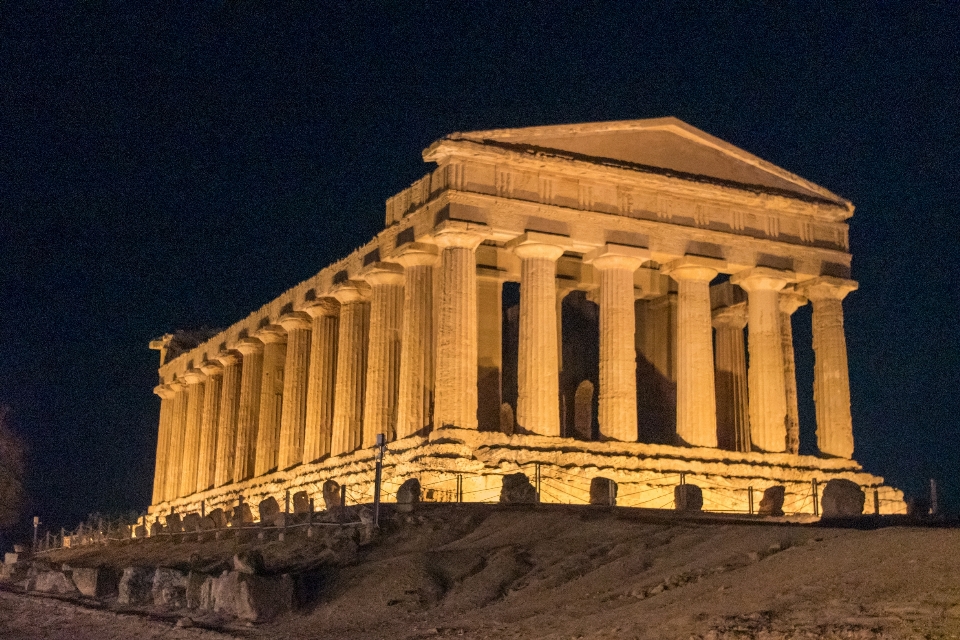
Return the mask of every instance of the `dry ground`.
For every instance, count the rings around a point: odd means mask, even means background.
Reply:
[[[414,517],[390,521],[377,541],[361,548],[346,567],[318,566],[315,541],[293,535],[285,542],[260,543],[270,571],[300,571],[301,609],[285,618],[253,628],[208,617],[194,617],[205,629],[173,627],[179,614],[155,611],[135,615],[29,595],[0,593],[0,638],[192,638],[205,637],[411,639],[443,637],[477,638],[960,638],[960,529],[899,527],[863,530],[804,525],[682,520],[618,509],[571,507],[506,508],[489,505],[438,505],[423,509]],[[195,553],[212,572],[237,549],[258,544],[257,542],[158,543],[65,551],[58,559],[78,565],[99,563],[187,565]]]

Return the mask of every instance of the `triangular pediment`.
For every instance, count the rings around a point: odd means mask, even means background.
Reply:
[[[449,138],[510,144],[575,154],[581,159],[598,158],[654,168],[690,176],[699,176],[717,181],[757,186],[796,194],[802,197],[828,200],[845,207],[851,206],[848,201],[817,185],[672,117],[650,119],[479,131],[454,134]]]

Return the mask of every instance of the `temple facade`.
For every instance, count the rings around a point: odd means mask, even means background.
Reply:
[[[535,467],[543,501],[586,502],[592,477],[617,481],[621,505],[672,507],[674,485],[693,482],[704,488],[704,509],[746,511],[755,491],[785,485],[788,511],[815,513],[818,487],[835,477],[854,481],[868,493],[867,511],[904,512],[903,494],[855,463],[842,300],[858,286],[851,278],[847,223],[855,207],[839,196],[671,117],[659,119],[455,133],[433,143],[422,155],[437,168],[386,202],[386,226],[373,240],[229,328],[178,354],[172,335],[151,344],[161,351],[159,432],[151,514],[198,511],[298,491],[319,495],[322,483],[331,478],[361,496],[372,495],[376,434],[386,434],[385,498],[406,478],[417,477],[435,499],[487,500],[497,495],[502,474]],[[801,455],[794,340],[813,340],[817,455]],[[790,315],[806,303],[812,306],[812,336],[793,336]]]

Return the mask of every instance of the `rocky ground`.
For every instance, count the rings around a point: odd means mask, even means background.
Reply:
[[[300,534],[288,535],[286,540],[181,542],[148,540],[144,543],[65,550],[50,560],[80,566],[139,564],[220,571],[237,551],[261,550],[268,572],[296,574],[298,609],[269,622],[252,624],[189,610],[120,606],[116,602],[21,593],[8,585],[0,594],[0,638],[312,638],[407,639],[440,637],[479,638],[856,638],[960,638],[960,529],[893,526],[866,530],[805,524],[687,519],[626,509],[556,506],[518,507],[449,504],[424,506],[412,516],[390,517],[379,536],[356,547],[343,536],[333,555],[328,544]]]

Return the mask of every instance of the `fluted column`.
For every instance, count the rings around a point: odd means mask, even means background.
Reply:
[[[784,383],[783,340],[780,324],[779,292],[794,274],[763,267],[756,267],[731,277],[731,282],[748,292],[748,334],[749,365],[748,376],[751,437],[754,448],[766,452],[785,452],[787,447],[786,422],[787,416],[785,387]]]
[[[831,277],[819,277],[797,288],[812,301],[812,329],[815,357],[814,380],[814,394],[817,422],[817,441],[820,452],[825,455],[843,458],[852,458],[854,445],[850,407],[850,390],[846,342],[844,333],[842,301],[847,294],[857,288],[857,282]]]
[[[517,423],[525,432],[556,437],[561,436],[559,416],[559,359],[557,329],[556,261],[564,253],[562,247],[539,238],[539,234],[525,234],[512,248],[521,261],[518,373]]]
[[[312,319],[308,314],[301,312],[286,315],[280,318],[279,323],[287,333],[286,360],[284,366],[281,419],[280,426],[280,443],[278,465],[279,469],[287,469],[302,462],[306,427],[307,388],[309,375]]]
[[[331,455],[339,455],[355,451],[361,444],[361,430],[366,362],[366,354],[369,314],[368,292],[359,288],[357,284],[348,282],[338,287],[332,294],[340,303],[340,313],[336,376],[333,428],[331,447]]]
[[[284,366],[286,358],[286,333],[279,325],[271,325],[258,331],[257,336],[264,343],[259,420],[257,436],[254,475],[259,476],[277,470],[280,439],[280,431],[284,377]]]
[[[502,359],[502,291],[504,274],[497,269],[478,268],[478,287],[477,291],[478,327],[478,429],[486,431],[499,431],[501,427],[501,415],[503,374]]]
[[[440,282],[436,351],[436,387],[434,424],[435,428],[452,427],[474,429],[478,428],[477,413],[478,398],[477,379],[477,298],[476,249],[483,240],[483,236],[467,227],[449,225],[439,230],[433,240],[441,247]]]
[[[396,426],[397,396],[401,346],[400,342],[403,312],[403,293],[404,271],[400,264],[382,262],[374,264],[362,277],[372,288],[370,307],[367,360],[361,445],[365,448],[375,446],[377,434],[384,434],[388,441],[395,440]]]
[[[786,449],[788,453],[798,454],[800,442],[798,396],[792,326],[792,314],[800,307],[807,303],[806,298],[794,292],[783,291],[780,295],[779,303],[784,369],[785,398],[787,411],[786,418]]]
[[[404,293],[397,417],[397,439],[422,433],[430,423],[430,413],[433,385],[434,338],[433,333],[434,299],[433,294],[435,266],[438,260],[438,249],[433,245],[421,243],[412,243],[405,246],[402,251],[394,260],[404,267]]]
[[[161,402],[159,418],[158,437],[156,453],[152,503],[157,504],[167,499],[165,481],[166,477],[171,434],[171,407],[174,394],[173,390],[167,385],[160,385],[154,388],[154,393],[161,398]]]
[[[242,356],[238,351],[227,351],[218,355],[217,359],[223,367],[221,390],[221,399],[218,418],[217,450],[214,482],[217,487],[231,483],[234,479],[235,458],[237,450],[237,434],[240,403]]]
[[[600,439],[634,442],[638,440],[635,332],[636,328],[634,284],[634,273],[649,256],[647,249],[609,244],[587,254],[584,259],[599,272],[599,379],[598,418]]]
[[[747,321],[746,304],[741,303],[734,306],[717,308],[713,312],[713,325],[715,329],[715,351],[717,422],[718,446],[722,449],[734,451],[747,452],[751,449],[749,421],[747,373],[744,332]]]
[[[187,421],[187,398],[186,383],[181,380],[176,380],[167,385],[174,394],[171,400],[170,418],[170,436],[165,469],[165,500],[171,500],[181,496],[180,485],[183,468],[184,439]]]
[[[199,448],[204,399],[204,375],[197,369],[189,369],[184,374],[184,379],[187,384],[187,418],[184,439],[184,448],[180,488],[180,496],[192,495],[196,490],[197,471],[199,460]]]
[[[260,407],[264,345],[259,339],[247,337],[239,341],[235,348],[243,355],[236,443],[236,452],[234,458],[234,481],[239,482],[253,477],[254,473]]]
[[[335,401],[334,392],[336,381],[337,349],[339,316],[339,303],[331,298],[323,298],[303,309],[312,319],[310,364],[307,388],[306,421],[304,444],[303,463],[309,463],[330,455]]]
[[[692,446],[716,448],[717,444],[714,356],[709,288],[710,282],[717,274],[720,266],[717,260],[688,256],[667,265],[666,272],[678,283],[677,306],[677,435],[681,442]]]
[[[219,362],[210,361],[202,363],[200,369],[205,376],[204,387],[204,399],[200,432],[197,474],[196,491],[204,491],[214,486],[214,476],[216,468],[216,457],[220,407],[222,388],[222,380],[223,369]]]

